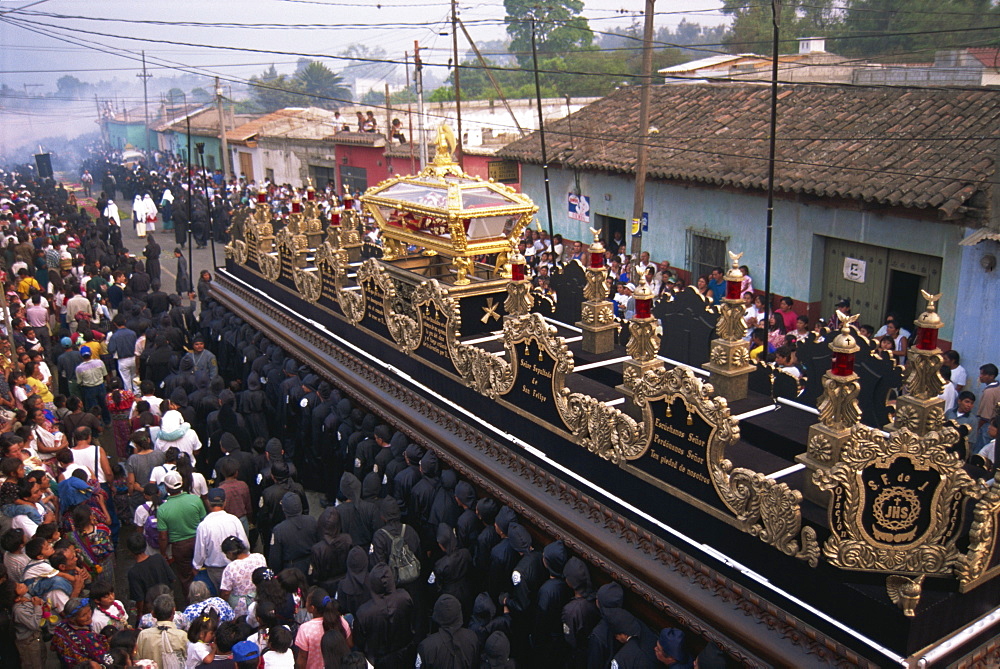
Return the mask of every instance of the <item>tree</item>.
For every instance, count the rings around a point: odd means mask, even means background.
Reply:
[[[901,56],[903,60],[927,61],[931,59],[935,49],[958,48],[973,44],[982,45],[985,39],[994,39],[1000,19],[990,0],[851,0],[846,7],[842,33],[850,38],[837,43],[838,52],[850,56],[870,57],[875,56]],[[970,28],[982,28],[983,32],[969,31]],[[946,32],[953,30],[964,30],[960,33]]]
[[[57,91],[54,97],[67,99],[77,97],[85,93],[90,85],[71,75],[64,75],[56,81]]]
[[[294,79],[290,79],[285,75],[277,73],[273,64],[259,76],[254,75],[249,79],[251,98],[260,111],[271,112],[290,106],[296,106],[302,98],[298,94],[298,82]]]
[[[561,54],[572,50],[590,46],[593,40],[593,35],[586,18],[580,15],[584,5],[583,0],[504,0],[506,15],[507,32],[511,37],[510,49],[515,53],[520,64],[525,68],[532,64],[531,44],[532,30],[532,17],[534,17],[536,46],[539,54]]]
[[[306,102],[311,105],[323,108],[335,108],[350,103],[352,95],[350,88],[346,85],[341,77],[334,73],[322,63],[314,61],[298,71],[295,78],[298,85],[297,90],[306,95],[311,96]]]
[[[836,34],[842,26],[842,10],[831,0],[782,0],[779,20],[780,38],[779,51],[785,53],[797,51],[797,38],[813,36],[828,36]],[[745,53],[770,54],[772,50],[772,35],[773,27],[771,3],[748,3],[743,0],[723,0],[722,12],[733,17],[732,28],[723,40],[732,53]]]
[[[198,87],[191,90],[189,98],[194,102],[205,103],[213,101],[214,97],[210,92],[203,88]]]

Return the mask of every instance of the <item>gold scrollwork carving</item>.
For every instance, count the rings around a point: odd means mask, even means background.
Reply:
[[[723,340],[732,341],[736,341],[741,339],[745,336],[747,328],[744,318],[745,310],[741,303],[731,304],[727,302],[722,302],[720,309],[720,315],[716,325],[717,336]]]
[[[258,258],[258,262],[262,273],[269,281],[276,281],[280,278],[281,272],[281,265],[280,254],[276,253],[261,253]]]
[[[860,386],[856,374],[848,381],[840,381],[831,377],[828,373],[823,376],[822,383],[825,391],[822,396],[818,406],[820,421],[826,426],[836,430],[845,430],[860,422],[861,412],[857,400],[860,390]]]
[[[245,265],[248,258],[248,248],[246,242],[240,239],[236,239],[226,245],[225,250],[226,257],[233,259],[238,265]]]
[[[943,575],[949,573],[959,556],[955,543],[957,533],[953,532],[953,514],[959,512],[956,501],[975,486],[956,455],[946,449],[958,439],[958,431],[950,426],[922,435],[898,425],[890,434],[860,424],[855,425],[841,452],[840,461],[831,468],[816,470],[813,480],[821,490],[833,491],[835,503],[830,505],[830,523],[835,529],[823,547],[823,553],[833,566],[854,570],[912,574]],[[931,499],[928,520],[920,533],[913,529],[911,541],[897,547],[880,540],[880,536],[870,536],[863,524],[862,515],[866,491],[860,474],[873,465],[885,470],[900,457],[906,457],[918,471],[934,470],[940,477],[937,490]],[[906,526],[917,528],[915,516]],[[904,489],[900,488],[897,496],[903,499]]]
[[[520,316],[529,313],[534,305],[534,297],[532,294],[532,287],[529,281],[511,281],[507,286],[507,297],[504,303],[504,309],[507,314]]]
[[[832,445],[829,439],[821,433],[815,433],[810,436],[807,445],[807,451],[809,455],[820,462],[827,463],[832,459],[833,455]]]
[[[606,281],[606,272],[603,268],[601,269],[588,268],[586,275],[587,282],[584,291],[584,297],[586,301],[597,302],[606,300],[608,292]]]
[[[712,428],[706,446],[706,460],[713,487],[723,503],[736,517],[738,526],[744,531],[777,548],[786,554],[806,561],[811,566],[817,566],[820,550],[814,529],[802,526],[801,493],[771,479],[762,473],[743,468],[735,468],[725,457],[726,449],[739,439],[739,424],[731,417],[726,399],[712,396],[712,385],[701,380],[689,368],[679,367],[668,370],[661,366],[647,371],[641,376],[635,373],[625,375],[624,383],[632,392],[635,402],[643,407],[643,422],[650,425],[652,418],[649,402],[678,396]]]
[[[908,373],[905,382],[909,393],[919,399],[929,399],[937,397],[941,394],[945,382],[940,373],[943,357],[938,349],[932,352],[923,351],[914,348],[912,354],[908,356],[906,368]]]
[[[998,548],[998,514],[1000,514],[1000,487],[994,482],[987,487],[973,509],[973,519],[969,534],[969,547],[967,552],[961,556],[955,568],[955,573],[959,581],[959,592],[967,592],[1000,573],[1000,565],[989,568],[990,562]]]
[[[661,338],[656,333],[656,328],[659,323],[654,319],[634,319],[629,322],[629,330],[630,336],[626,346],[626,353],[635,360],[641,362],[647,362],[653,360],[659,348]]]
[[[373,283],[381,290],[387,329],[392,337],[405,353],[409,354],[420,345],[421,335],[421,324],[408,315],[399,313],[395,310],[396,290],[395,285],[382,264],[375,259],[368,259],[359,267],[357,275],[359,284],[364,288],[365,284],[369,282]]]
[[[295,267],[293,270],[293,277],[296,288],[308,302],[314,304],[319,301],[322,294],[322,273],[320,269],[305,270]]]
[[[812,567],[817,567],[820,550],[813,527],[801,527],[801,493],[760,473],[743,468],[733,469],[729,460],[723,460],[719,467],[712,469],[713,479],[722,494],[722,500],[735,512],[742,530],[777,548],[787,555],[804,560]]]
[[[515,375],[510,360],[513,353],[510,346],[505,346],[507,358],[495,356],[478,347],[461,343],[458,338],[461,327],[461,319],[458,300],[450,296],[447,289],[436,280],[432,279],[421,284],[415,289],[412,300],[415,308],[432,301],[440,313],[447,314],[446,341],[450,359],[456,370],[466,384],[480,394],[493,399],[510,391],[513,387]],[[417,309],[418,316],[421,310]]]
[[[560,415],[575,437],[580,438],[580,444],[590,451],[618,465],[637,457],[645,451],[648,445],[646,428],[642,422],[638,422],[623,412],[583,393],[571,393],[564,390],[565,401],[560,409]]]

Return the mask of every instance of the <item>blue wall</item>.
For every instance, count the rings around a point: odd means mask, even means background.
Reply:
[[[775,203],[772,262],[772,292],[807,302],[821,301],[824,237],[832,237],[942,258],[941,291],[944,297],[939,311],[946,324],[940,335],[971,360],[990,337],[956,327],[957,295],[983,294],[984,289],[960,290],[959,277],[972,273],[970,281],[984,280],[966,267],[973,265],[980,275],[984,274],[976,260],[963,261],[963,248],[957,245],[967,230],[952,224],[906,218],[874,212],[824,207],[817,204],[778,199]],[[649,181],[646,186],[644,210],[650,214],[649,231],[643,238],[643,250],[649,250],[652,258],[686,269],[687,228],[696,228],[729,237],[731,250],[744,253],[742,263],[748,265],[755,279],[762,275],[765,253],[766,197],[720,190],[712,187],[685,186]],[[567,217],[567,195],[576,188],[576,175],[571,171],[550,168],[550,185],[555,232],[575,240],[589,240],[595,213],[630,221],[633,207],[634,177],[579,173],[580,194],[590,197],[591,221],[589,225]],[[548,228],[541,166],[524,164],[522,168],[522,190],[539,205],[538,219]],[[867,315],[871,322],[878,322],[883,314]],[[1000,268],[991,286],[997,292]],[[762,289],[762,278],[755,286]]]
[[[978,369],[980,365],[991,362],[1000,366],[1000,329],[994,321],[997,317],[1000,300],[1000,268],[987,273],[980,264],[980,259],[989,253],[1000,260],[1000,243],[993,241],[984,241],[972,247],[959,247],[963,251],[959,267],[955,273],[959,276],[958,299],[949,300],[954,304],[954,328],[955,348],[962,356],[961,363],[969,373],[969,388],[979,396]]]

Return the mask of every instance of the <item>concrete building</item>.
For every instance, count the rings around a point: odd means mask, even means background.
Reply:
[[[733,81],[770,81],[772,74],[772,60],[770,56],[747,53],[731,55],[717,55],[661,69],[657,72],[664,76],[664,83],[669,84],[704,82],[712,80]],[[779,55],[778,76],[780,82],[849,83],[857,66],[856,61],[850,61],[838,55],[827,52],[824,37],[799,38],[799,51],[795,54]]]

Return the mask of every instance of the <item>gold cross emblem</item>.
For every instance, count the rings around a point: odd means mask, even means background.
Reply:
[[[500,317],[497,311],[499,304],[495,302],[494,297],[489,297],[487,300],[486,306],[483,307],[484,315],[481,320],[482,324],[487,324],[491,319],[499,321]]]

